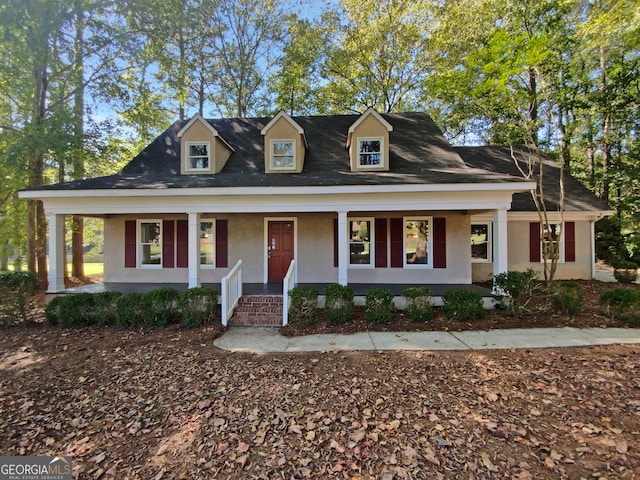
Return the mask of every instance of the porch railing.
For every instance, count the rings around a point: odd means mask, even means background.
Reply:
[[[283,281],[283,326],[286,326],[288,323],[288,314],[290,298],[289,297],[289,291],[295,287],[295,277],[294,273],[295,269],[295,260],[292,260]]]
[[[238,260],[236,264],[221,281],[222,298],[221,301],[222,325],[226,327],[240,298],[242,295],[242,260]]]

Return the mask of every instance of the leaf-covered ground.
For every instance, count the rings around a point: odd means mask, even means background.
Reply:
[[[211,343],[220,330],[211,326],[193,332],[175,328],[135,332],[93,327],[74,330],[44,327],[5,329],[0,339],[0,455],[72,455],[77,478],[158,479],[186,478],[209,479],[416,479],[449,478],[453,479],[640,478],[640,346],[616,346],[599,348],[465,352],[335,352],[287,355],[233,354],[217,350]]]

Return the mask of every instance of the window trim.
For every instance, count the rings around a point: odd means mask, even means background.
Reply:
[[[142,269],[163,269],[163,219],[137,219],[136,244],[136,260],[137,268]],[[147,245],[147,243],[142,244],[142,224],[146,224],[149,223],[159,223],[160,235],[158,243],[160,248],[160,264],[142,264],[142,249],[143,245]]]
[[[433,269],[433,216],[403,216],[403,222],[402,226],[403,230],[403,268],[414,269]],[[427,221],[428,227],[428,237],[426,242],[427,254],[427,264],[413,264],[408,262],[407,259],[406,225],[407,221]]]
[[[492,226],[493,222],[489,221],[472,221],[470,226],[471,228],[475,225],[487,225],[487,259],[481,259],[471,256],[472,263],[484,263],[484,264],[493,262],[493,247],[492,230]]]
[[[375,268],[375,217],[348,217],[347,222],[347,232],[346,232],[348,240],[348,268],[361,269],[366,269]],[[369,238],[368,242],[362,242],[362,244],[369,243],[369,264],[351,264],[351,245],[360,243],[358,242],[352,242],[351,235],[351,226],[352,222],[362,222],[364,221],[368,221],[370,226],[369,233]]]
[[[297,148],[296,139],[270,139],[269,152],[270,170],[277,171],[295,171],[297,164]],[[274,157],[277,157],[274,154],[274,145],[277,143],[291,143],[293,152],[293,165],[289,167],[275,167]],[[279,155],[279,157],[284,157],[283,155]]]
[[[359,170],[376,170],[385,168],[386,160],[386,152],[384,138],[383,136],[364,136],[362,137],[357,137],[356,142],[356,168]],[[360,157],[362,153],[360,150],[361,142],[365,142],[368,141],[376,141],[380,142],[380,149],[379,153],[380,157],[380,161],[378,165],[362,165],[360,162]],[[374,151],[369,153],[375,153]]]
[[[216,249],[217,234],[216,229],[216,218],[200,218],[199,222],[200,226],[199,232],[202,233],[202,223],[212,223],[212,228],[211,226],[213,240],[212,263],[208,264],[199,263],[199,267],[205,269],[213,269],[217,268],[216,263],[216,258],[217,254]],[[202,247],[199,241],[199,258],[201,262],[202,256]]]
[[[212,162],[211,145],[211,141],[190,141],[185,143],[185,171],[190,172],[207,172],[211,171]],[[202,156],[197,156],[193,157],[189,155],[190,146],[194,145],[206,145],[208,153],[207,160],[208,158],[208,164],[207,168],[195,168],[191,167],[191,158],[205,158]]]
[[[560,225],[561,233],[557,241],[559,245],[559,254],[557,263],[561,264],[565,262],[565,222],[556,221],[556,222],[551,221],[547,223],[550,225]],[[543,222],[540,222],[540,263],[545,263],[544,252],[544,245],[545,241],[543,236],[545,225]]]

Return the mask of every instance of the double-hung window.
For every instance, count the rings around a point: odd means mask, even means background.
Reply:
[[[433,265],[432,255],[431,222],[431,217],[404,217],[404,267],[429,267]]]
[[[555,258],[560,262],[564,262],[564,252],[563,243],[561,237],[562,228],[561,227],[561,223],[550,223],[547,225],[541,224],[542,243],[541,241],[541,260],[547,259],[550,260]]]
[[[215,267],[215,220],[204,220],[200,222],[200,265],[207,267]]]
[[[382,167],[383,165],[382,161],[383,149],[383,137],[374,137],[370,138],[358,138],[359,152],[358,163],[359,167]]]
[[[159,220],[140,220],[138,223],[139,240],[138,245],[138,265],[141,267],[162,267],[162,222]]]
[[[295,153],[295,140],[271,140],[270,144],[271,152],[270,159],[271,157],[271,169],[276,170],[294,170],[296,166]]]
[[[193,142],[187,142],[186,145],[187,153],[186,166],[188,171],[196,171],[209,170],[210,166],[210,143],[208,142],[197,143]]]
[[[372,266],[374,257],[372,251],[373,247],[372,236],[373,219],[369,218],[353,218],[348,220],[349,228],[349,262],[351,266]]]
[[[472,262],[481,263],[492,262],[491,226],[491,222],[484,223],[475,223],[471,224],[471,254]]]

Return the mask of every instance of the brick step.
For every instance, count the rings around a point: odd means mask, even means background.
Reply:
[[[283,305],[283,296],[267,296],[249,295],[247,296],[243,296],[239,299],[238,306],[257,305]]]
[[[239,314],[254,315],[282,315],[283,309],[282,305],[263,305],[259,306],[253,305],[239,305],[235,308],[234,312]]]
[[[234,314],[229,321],[229,326],[270,326],[277,327],[282,325],[282,316],[265,315],[259,316],[250,316],[242,314]]]
[[[247,295],[241,297],[232,317],[229,321],[230,326],[241,325],[246,326],[250,325],[259,326],[280,326],[282,323],[283,301],[282,296],[273,296]]]

